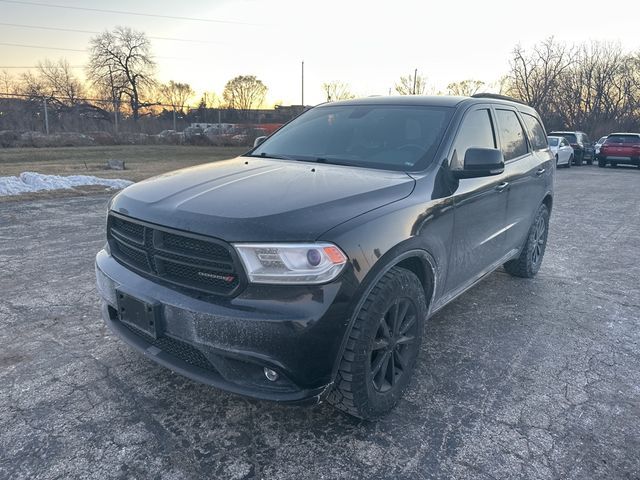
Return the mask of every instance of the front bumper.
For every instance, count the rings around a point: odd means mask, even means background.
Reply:
[[[333,370],[348,324],[350,307],[355,285],[347,272],[332,283],[314,286],[287,286],[251,285],[235,298],[215,300],[199,299],[155,283],[127,269],[103,250],[96,256],[96,276],[98,290],[102,299],[103,319],[117,336],[150,359],[186,377],[231,392],[261,399],[292,403],[318,402],[331,385]],[[161,326],[157,339],[119,320],[117,296],[119,291],[158,307]],[[265,379],[264,366],[280,373],[276,382]]]

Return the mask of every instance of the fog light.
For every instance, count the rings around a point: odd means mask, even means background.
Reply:
[[[265,376],[268,380],[273,382],[278,380],[279,376],[279,374],[275,371],[269,368],[265,367],[264,368],[264,372]]]

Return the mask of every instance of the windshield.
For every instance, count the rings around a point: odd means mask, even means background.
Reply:
[[[597,144],[598,143],[599,144],[603,144],[604,142],[607,138],[606,136],[602,137],[598,140]]]
[[[414,170],[423,169],[431,163],[453,112],[453,108],[417,106],[372,105],[328,105],[312,109],[285,126],[253,151],[250,155],[268,157],[342,164],[393,170]]]
[[[549,137],[548,140],[549,146],[558,146],[559,142],[559,139],[554,137]]]

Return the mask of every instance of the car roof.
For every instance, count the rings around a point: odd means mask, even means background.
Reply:
[[[425,106],[436,106],[455,107],[468,97],[450,96],[432,96],[410,95],[399,95],[397,96],[376,96],[364,97],[355,99],[324,103],[317,106],[338,105],[402,105]]]
[[[553,135],[548,135],[547,138],[553,138],[562,139],[565,137]]]
[[[555,134],[571,134],[582,133],[586,133],[582,131],[553,131],[550,133]]]
[[[473,97],[440,95],[428,96],[417,95],[375,96],[333,102],[329,102],[318,105],[317,107],[340,105],[398,105],[448,107],[457,107],[461,105],[486,104],[487,103],[509,105],[527,113],[535,113],[534,109],[523,103],[502,96],[486,94]]]
[[[628,136],[628,135],[635,136],[640,136],[640,133],[632,132],[620,132],[616,133],[612,133],[607,136]]]

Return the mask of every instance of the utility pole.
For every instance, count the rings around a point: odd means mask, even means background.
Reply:
[[[115,132],[117,135],[118,131],[118,107],[117,102],[114,102],[114,126]]]
[[[176,124],[176,111],[174,106],[173,113],[173,130],[176,131],[177,131]]]
[[[49,121],[48,116],[47,99],[45,98],[43,98],[44,111],[45,129],[46,134],[49,135]]]
[[[302,61],[301,68],[301,98],[302,98],[301,102],[303,107],[304,107],[304,61]]]
[[[416,91],[417,73],[417,67],[414,72],[413,92],[413,95],[416,95]]]

